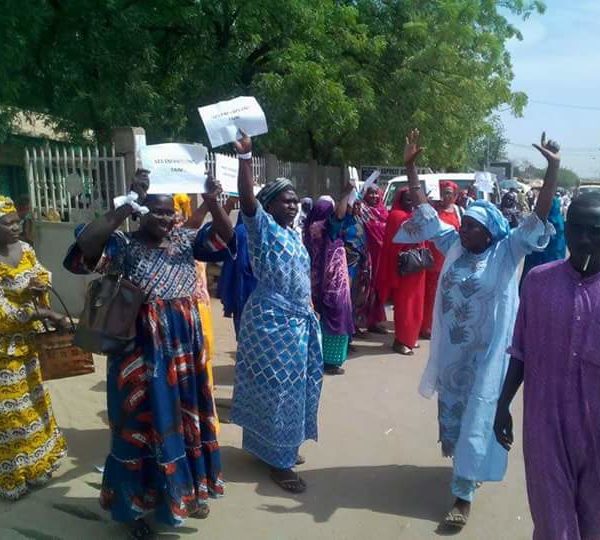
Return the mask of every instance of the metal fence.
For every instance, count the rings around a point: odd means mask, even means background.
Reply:
[[[26,171],[29,189],[31,209],[36,220],[53,221],[76,222],[89,220],[105,212],[110,208],[113,198],[126,192],[127,186],[125,175],[125,159],[116,155],[114,146],[108,147],[89,146],[85,147],[65,146],[47,146],[42,148],[30,148],[25,150]]]
[[[110,146],[56,146],[34,147],[26,149],[26,170],[30,196],[30,204],[35,219],[43,221],[59,221],[75,223],[89,221],[109,210],[115,197],[127,193],[129,183],[126,177],[125,157],[116,154],[114,144]],[[267,170],[267,157],[252,157],[253,176],[257,184],[262,185],[276,177],[285,177],[291,180],[300,196],[330,194],[337,195],[342,191],[346,178],[345,167],[318,166],[315,162],[307,163],[280,161],[273,156],[269,157],[271,170]],[[389,167],[362,167],[362,177],[376,168],[382,170],[383,182],[390,177],[403,172],[401,168]],[[207,156],[207,169],[215,176],[215,153],[209,152]],[[228,197],[225,193],[221,198],[224,204]]]

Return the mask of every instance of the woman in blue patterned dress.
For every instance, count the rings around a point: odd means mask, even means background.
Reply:
[[[421,394],[428,398],[438,393],[439,438],[443,455],[453,459],[453,476],[451,488],[456,501],[444,521],[446,525],[460,528],[467,523],[475,490],[480,482],[503,480],[507,464],[507,451],[496,441],[493,430],[496,407],[509,361],[507,350],[510,344],[518,306],[517,274],[520,264],[528,253],[544,249],[553,233],[553,227],[547,220],[556,186],[559,163],[558,146],[542,137],[541,145],[533,145],[549,160],[546,177],[534,212],[513,229],[496,206],[486,201],[476,201],[467,209],[459,231],[442,221],[421,190],[415,163],[416,158],[422,150],[418,144],[419,133],[415,129],[407,140],[405,159],[411,196],[418,206],[411,218],[403,223],[393,241],[399,243],[411,243],[432,240],[445,257],[435,302],[430,358],[419,388]]]
[[[243,448],[270,466],[272,479],[285,490],[299,494],[307,488],[304,482],[292,469],[298,460],[298,448],[307,439],[317,439],[317,416],[323,373],[323,362],[319,324],[311,304],[310,260],[300,236],[292,227],[298,208],[298,198],[289,180],[279,179],[265,187],[255,199],[253,187],[250,138],[245,137],[235,145],[240,157],[238,185],[244,222],[247,228],[249,249],[253,271],[258,283],[245,306],[241,319],[231,420],[243,428]]]
[[[216,433],[216,412],[207,370],[200,316],[194,295],[196,282],[195,260],[212,261],[225,256],[227,244],[234,251],[235,244],[231,223],[218,204],[215,189],[205,196],[214,221],[199,231],[173,227],[175,215],[172,196],[148,195],[144,203],[150,212],[141,217],[140,231],[130,234],[117,230],[134,211],[129,203],[109,212],[78,231],[77,240],[65,260],[65,266],[74,273],[87,273],[91,270],[102,273],[123,275],[144,291],[147,296],[138,316],[136,344],[134,352],[110,356],[108,360],[107,389],[108,413],[111,430],[111,451],[106,461],[101,496],[101,506],[110,511],[114,520],[128,524],[131,538],[146,539],[154,534],[142,518],[154,510],[156,519],[172,526],[180,525],[186,517],[207,517],[207,497],[223,494],[220,456]]]

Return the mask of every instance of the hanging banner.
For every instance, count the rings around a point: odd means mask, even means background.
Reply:
[[[233,142],[241,137],[240,129],[250,136],[260,135],[269,132],[264,112],[254,97],[245,96],[198,108],[198,110],[204,124],[210,143],[213,148]]]
[[[236,196],[238,195],[238,186],[237,182],[238,178],[239,163],[238,159],[221,154],[215,154],[215,179],[220,182],[225,193]]]
[[[156,194],[172,194],[176,193],[197,194],[205,192],[206,174],[206,164],[207,148],[199,144],[190,144],[168,143],[145,146],[140,149],[140,157],[143,168],[150,170],[150,186],[149,193]]]

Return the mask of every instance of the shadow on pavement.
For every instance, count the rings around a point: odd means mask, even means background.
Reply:
[[[316,470],[306,470],[310,463],[297,469],[308,486],[307,492],[299,495],[287,494],[270,480],[267,466],[242,450],[232,447],[221,447],[226,482],[235,483],[258,483],[256,491],[260,496],[287,497],[299,504],[292,508],[281,505],[261,505],[259,509],[275,513],[305,513],[313,516],[314,521],[320,523],[328,521],[337,509],[365,509],[375,512],[431,521],[438,524],[453,501],[449,489],[452,472],[451,467],[423,467],[408,465],[389,465],[329,468]]]

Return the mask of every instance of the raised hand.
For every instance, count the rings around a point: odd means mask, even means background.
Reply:
[[[233,143],[237,153],[240,154],[244,154],[248,153],[252,151],[252,140],[244,131],[240,129],[240,133],[242,134],[242,138],[239,140],[237,140]]]
[[[404,153],[404,162],[405,166],[413,166],[418,156],[423,152],[424,148],[419,145],[420,133],[418,129],[413,129],[406,138],[406,143]]]
[[[542,132],[541,141],[539,145],[534,143],[532,146],[536,148],[546,159],[549,165],[553,165],[558,166],[560,163],[560,153],[559,155],[560,145],[556,141],[550,140],[546,141],[546,133]]]
[[[221,183],[217,181],[213,178],[210,172],[207,174],[206,187],[206,192],[202,195],[204,200],[207,202],[216,202],[219,196],[223,193],[223,189]]]

